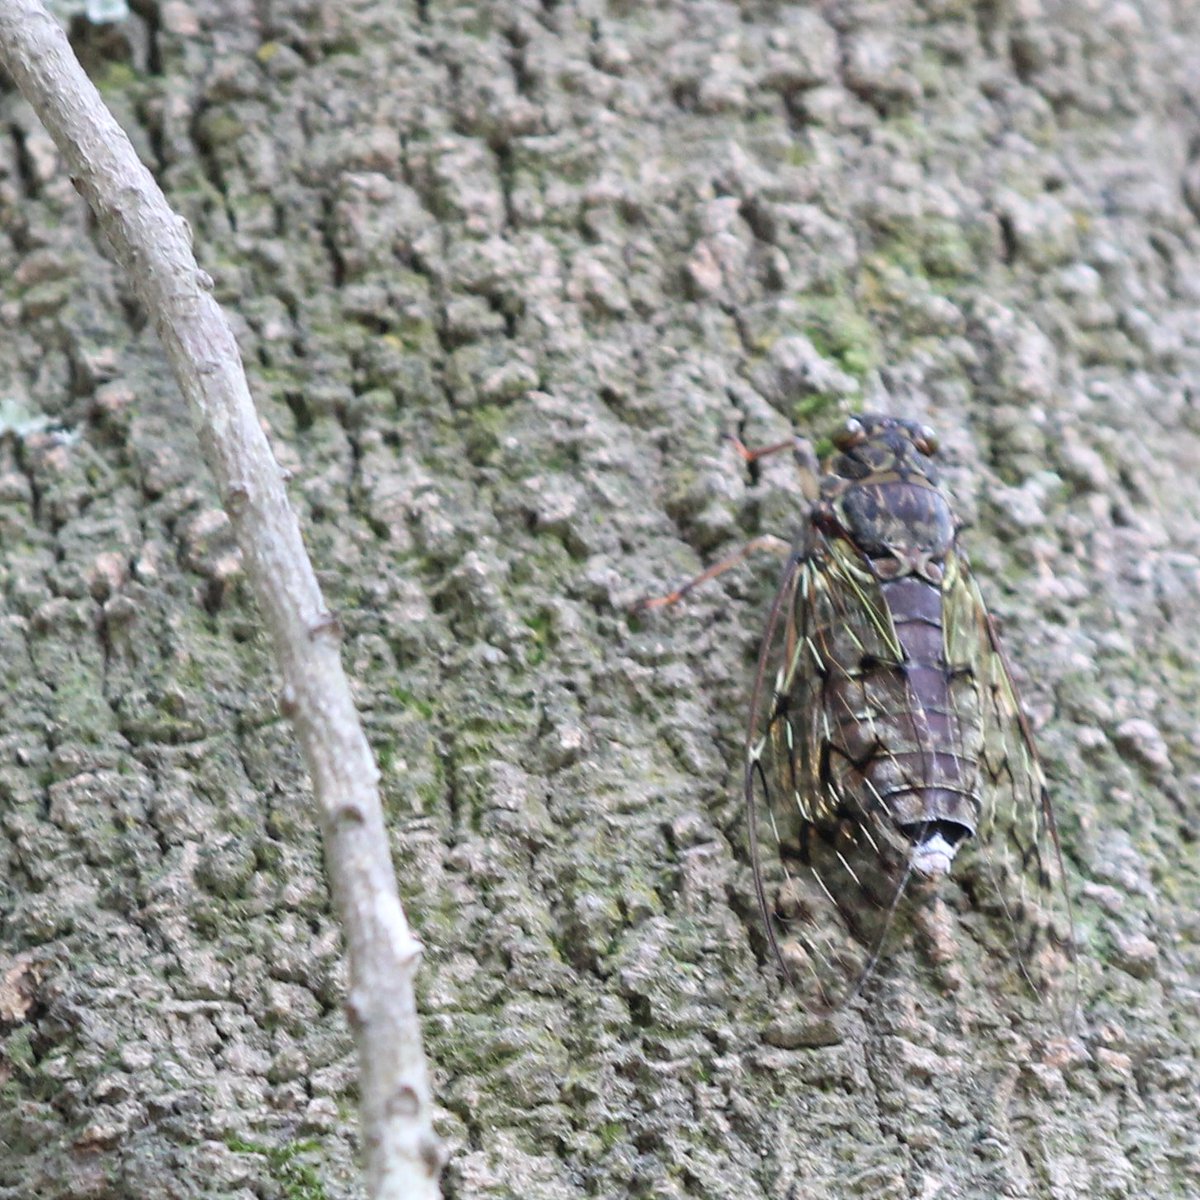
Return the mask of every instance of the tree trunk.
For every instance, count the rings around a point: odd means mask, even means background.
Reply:
[[[343,636],[382,779],[405,904],[427,951],[419,989],[453,1197],[1169,1197],[1200,1190],[1197,817],[1200,585],[1200,118],[1200,11],[1164,0],[980,1],[776,4],[228,4],[171,0],[111,27],[76,26],[74,45],[176,208],[236,325],[255,395]],[[164,359],[41,127],[10,90],[0,100],[0,323],[0,687],[0,1198],[358,1196],[353,1055],[316,827],[258,614]],[[752,664],[777,564],[751,562],[666,611],[631,620],[626,609],[761,534],[792,534],[804,505],[786,461],[744,465],[724,433],[760,446],[866,406],[935,425],[976,573],[1004,628],[1051,779],[1081,947],[1079,1037],[1022,994],[1016,970],[950,876],[944,937],[898,945],[848,1013],[814,1024],[770,962],[757,914],[739,791]]]

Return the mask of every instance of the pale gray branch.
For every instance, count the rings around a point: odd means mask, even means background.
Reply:
[[[0,59],[51,134],[159,333],[176,379],[194,414],[203,450],[233,522],[253,587],[270,629],[283,679],[283,708],[293,721],[318,800],[334,899],[344,926],[351,976],[348,1008],[359,1054],[368,1187],[372,1198],[436,1197],[439,1153],[431,1128],[431,1100],[412,988],[420,948],[409,929],[397,894],[377,787],[378,773],[341,667],[337,625],[326,609],[284,489],[281,473],[256,415],[232,331],[210,292],[212,282],[196,263],[186,222],[170,210],[161,191],[77,62],[62,29],[37,0],[0,0]]]

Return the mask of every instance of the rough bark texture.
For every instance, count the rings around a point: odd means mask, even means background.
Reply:
[[[304,520],[385,775],[401,762],[420,789],[390,794],[393,842],[426,956],[421,995],[455,1197],[1184,1197],[1200,1189],[1197,815],[1200,585],[1200,89],[1194,71],[1200,11],[1168,0],[758,4],[209,4],[171,0],[113,29],[77,29],[76,46],[178,210],[239,329],[256,396]],[[0,422],[0,687],[0,1197],[354,1197],[353,1054],[314,823],[234,547],[159,352],[33,116],[9,91],[0,100]],[[721,434],[761,445],[865,403],[930,420],[941,432],[967,543],[1021,673],[1054,786],[1083,948],[1083,1036],[1063,1043],[952,896],[944,934],[900,952],[838,1029],[813,1028],[763,960],[737,792],[746,687],[774,564],[726,576],[678,610],[631,623],[624,606],[760,532],[790,532],[799,497],[785,462],[747,472]]]

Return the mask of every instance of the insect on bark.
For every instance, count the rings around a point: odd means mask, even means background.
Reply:
[[[744,783],[754,882],[770,948],[786,975],[806,991],[812,1008],[838,1008],[862,989],[909,907],[919,929],[921,903],[953,869],[962,878],[969,912],[996,918],[975,935],[1008,950],[1034,994],[1042,996],[1072,969],[1072,925],[1055,822],[1042,769],[994,626],[958,542],[957,527],[933,464],[939,443],[931,428],[891,416],[864,414],[849,419],[833,438],[834,454],[787,559],[765,629],[752,695]],[[667,605],[774,539],[760,539],[675,592],[643,603],[642,608]],[[785,443],[745,457],[750,460],[794,444]]]

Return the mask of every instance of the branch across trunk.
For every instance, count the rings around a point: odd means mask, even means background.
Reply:
[[[194,417],[205,457],[236,531],[247,572],[272,636],[283,681],[281,708],[293,721],[318,802],[333,897],[345,931],[351,978],[348,1009],[359,1053],[363,1128],[369,1194],[378,1199],[435,1197],[440,1154],[431,1126],[431,1099],[413,992],[413,979],[420,952],[399,900],[377,786],[379,775],[342,670],[337,622],[326,609],[275,459],[254,408],[232,330],[211,294],[212,282],[195,261],[188,224],[170,209],[160,189],[76,60],[64,32],[37,0],[0,0],[0,59],[53,138],[163,341],[170,365]]]

